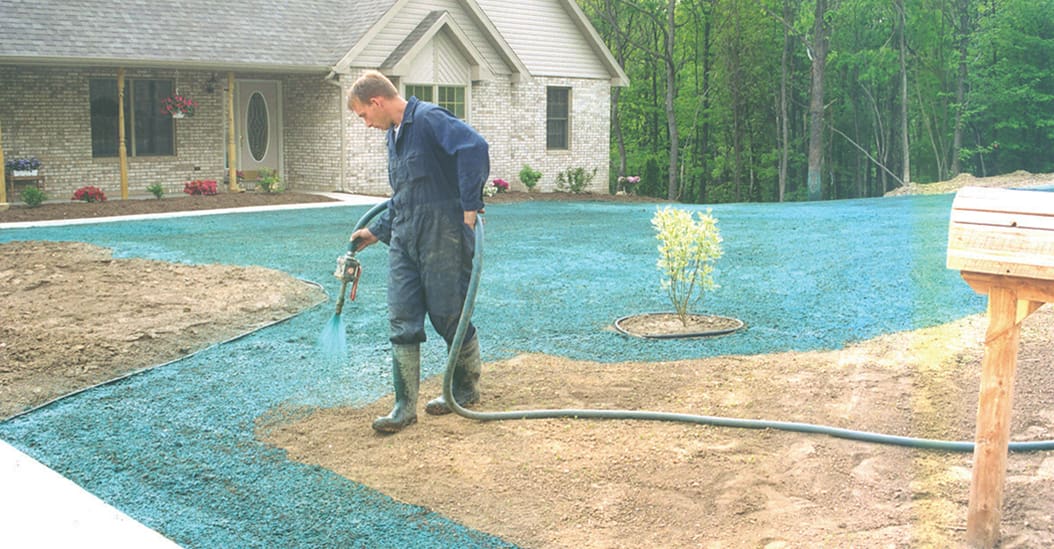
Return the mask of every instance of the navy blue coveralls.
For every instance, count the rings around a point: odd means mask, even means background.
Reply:
[[[464,223],[464,211],[477,211],[483,209],[482,190],[490,172],[488,144],[474,129],[444,109],[411,96],[397,132],[394,127],[387,132],[389,181],[393,192],[387,210],[369,228],[379,240],[389,245],[388,301],[391,343],[411,344],[425,341],[424,318],[426,312],[435,329],[449,345],[455,333],[471,275],[475,241],[474,230]],[[475,327],[470,324],[464,341],[469,342],[475,334]]]

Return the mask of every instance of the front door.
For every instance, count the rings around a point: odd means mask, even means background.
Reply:
[[[236,124],[239,163],[238,167],[250,181],[255,179],[260,169],[265,168],[280,172],[281,130],[279,123],[280,117],[280,83],[276,81],[258,80],[238,80],[236,88]]]

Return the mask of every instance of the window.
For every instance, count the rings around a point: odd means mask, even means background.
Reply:
[[[406,97],[415,96],[420,100],[432,102],[446,109],[460,119],[466,119],[466,88],[462,86],[448,86],[409,84],[405,88]]]
[[[126,150],[130,156],[157,156],[174,154],[174,124],[171,117],[161,112],[161,101],[173,93],[173,85],[171,80],[132,79],[125,82],[125,138]],[[112,157],[118,155],[118,104],[116,79],[92,79],[89,84],[92,148],[93,157]]]
[[[423,101],[434,102],[433,91],[433,86],[419,85],[407,85],[406,88],[405,94],[408,98],[414,96]]]
[[[465,119],[465,88],[461,87],[439,86],[437,104],[446,109],[456,116],[461,119]]]
[[[547,87],[547,141],[547,149],[569,149],[569,116],[570,88],[562,87]]]

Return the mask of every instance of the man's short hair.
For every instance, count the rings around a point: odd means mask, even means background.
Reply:
[[[398,95],[397,89],[389,79],[379,72],[371,70],[366,72],[355,81],[352,85],[349,94],[349,98],[362,105],[368,104],[370,100],[375,97],[393,98]]]

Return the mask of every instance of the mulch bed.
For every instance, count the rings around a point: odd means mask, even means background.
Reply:
[[[89,218],[160,213],[176,211],[193,211],[258,206],[327,202],[334,202],[334,199],[321,195],[295,192],[269,194],[263,193],[245,192],[243,193],[222,193],[210,196],[171,195],[158,199],[152,197],[125,200],[115,199],[91,203],[78,201],[60,202],[50,202],[31,208],[23,204],[12,203],[8,209],[0,211],[0,223]]]

